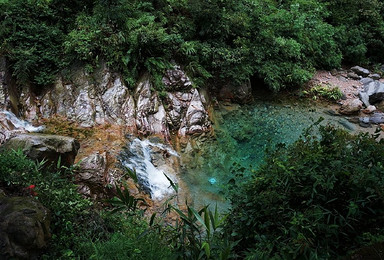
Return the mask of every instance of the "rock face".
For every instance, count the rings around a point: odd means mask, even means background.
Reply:
[[[58,79],[53,89],[46,93],[41,97],[37,97],[37,102],[33,103],[27,101],[23,102],[23,110],[25,118],[32,118],[33,114],[27,113],[34,110],[29,108],[36,107],[38,111],[36,114],[43,118],[48,118],[56,114],[66,117],[77,122],[83,127],[92,127],[98,124],[103,124],[107,123],[125,125],[126,127],[135,129],[135,105],[127,86],[123,84],[121,79],[118,75],[112,74],[104,67],[94,75],[90,75],[81,70],[71,77],[72,81],[67,82],[62,79]]]
[[[364,91],[360,91],[359,94],[360,99],[361,99],[366,107],[370,106],[369,105],[377,103],[383,100],[384,100],[384,83],[382,83],[376,80],[368,82],[364,85]]]
[[[33,198],[19,197],[14,197],[10,198],[6,197],[2,197],[0,200],[0,259],[37,259],[39,250],[46,246],[47,242],[50,237],[49,227],[50,223],[50,216],[49,211]]]
[[[185,73],[180,67],[180,66],[175,65],[173,70],[168,70],[162,80],[167,90],[172,91],[182,91],[191,88],[193,84],[189,78]]]
[[[26,90],[22,90],[19,97],[19,112],[28,120],[39,118],[47,118],[58,115],[77,122],[83,127],[92,127],[105,124],[117,124],[125,127],[127,132],[140,134],[145,136],[152,135],[160,135],[169,140],[171,132],[186,135],[202,132],[207,132],[211,130],[211,123],[208,116],[206,99],[202,93],[194,88],[191,81],[178,65],[167,71],[163,79],[163,83],[167,91],[160,96],[154,89],[151,78],[148,74],[144,74],[138,82],[135,88],[126,86],[119,75],[111,73],[105,66],[94,74],[90,75],[80,69],[75,74],[71,76],[71,80],[58,79],[53,88],[41,96],[34,96]]]
[[[2,149],[21,149],[29,158],[40,161],[44,159],[49,162],[46,163],[56,165],[60,157],[61,159],[61,165],[67,166],[71,166],[73,164],[79,148],[79,144],[74,138],[61,136],[52,135],[34,134],[20,134],[8,140],[2,147]]]
[[[179,132],[180,136],[203,133],[208,131],[211,125],[209,120],[208,113],[205,111],[203,103],[199,92],[195,89],[192,94],[189,105],[180,127]]]

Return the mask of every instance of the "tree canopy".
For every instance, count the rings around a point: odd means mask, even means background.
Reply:
[[[55,0],[1,0],[0,5],[0,32],[1,46],[0,53],[8,58],[12,72],[19,83],[42,87],[52,83],[56,73],[73,63],[82,63],[91,71],[102,59],[115,70],[123,74],[127,82],[133,84],[144,70],[149,71],[155,79],[161,76],[165,69],[170,67],[173,61],[181,64],[196,83],[209,83],[212,79],[226,82],[241,83],[253,76],[264,81],[269,88],[278,90],[302,84],[310,78],[315,69],[325,69],[338,68],[342,62],[365,64],[382,61],[384,57],[382,50],[384,46],[384,4],[377,0],[359,1],[312,0],[308,1],[300,0],[275,1],[269,0],[185,0],[181,1],[167,0],[156,1],[116,0],[59,1]]]

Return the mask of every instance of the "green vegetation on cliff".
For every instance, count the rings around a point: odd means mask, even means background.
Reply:
[[[0,5],[0,53],[8,58],[12,72],[18,82],[40,88],[52,83],[56,73],[74,63],[84,63],[91,71],[102,59],[115,70],[122,72],[127,82],[133,84],[143,70],[149,70],[157,83],[166,68],[170,67],[173,60],[182,65],[197,83],[207,82],[211,79],[235,82],[242,82],[252,77],[261,78],[271,89],[276,90],[302,84],[309,79],[316,68],[338,68],[342,62],[368,63],[383,61],[384,33],[384,6],[379,0],[360,1],[304,0],[273,1],[269,0],[193,0],[176,1],[172,0],[153,1],[115,0],[60,1],[56,0],[1,0]]]

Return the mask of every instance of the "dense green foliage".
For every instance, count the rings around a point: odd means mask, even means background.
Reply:
[[[342,61],[360,63],[379,62],[383,60],[384,34],[383,4],[378,0],[363,1],[305,0],[274,1],[268,0],[185,0],[181,1],[167,0],[156,1],[116,0],[59,1],[55,0],[2,0],[0,4],[0,25],[1,53],[9,59],[12,72],[19,83],[41,88],[52,83],[56,73],[73,63],[83,63],[90,71],[102,61],[106,61],[111,68],[122,73],[126,81],[132,85],[143,71],[150,71],[158,89],[162,88],[160,81],[161,75],[174,61],[182,65],[198,84],[208,82],[210,78],[227,82],[240,83],[252,77],[260,78],[272,89],[276,90],[302,84],[310,78],[315,68],[338,68]]]
[[[120,214],[112,215],[97,211],[90,201],[82,197],[78,192],[77,186],[73,182],[73,169],[61,167],[58,171],[44,169],[42,163],[37,163],[30,160],[20,151],[2,151],[0,155],[0,188],[12,194],[33,196],[51,211],[51,230],[52,237],[47,248],[42,257],[46,259],[71,259],[75,257],[89,259],[170,259],[170,251],[158,234],[154,233],[138,238],[149,226],[143,218],[130,215]],[[34,185],[33,192],[25,191],[27,186]]]
[[[321,138],[307,136],[288,147],[282,146],[268,156],[264,165],[243,185],[238,188],[232,198],[233,207],[229,216],[228,227],[235,238],[241,240],[236,249],[249,259],[335,259],[341,256],[345,256],[347,252],[368,243],[383,239],[384,225],[383,193],[384,185],[384,140],[378,141],[366,134],[353,136],[342,130],[327,127],[320,129]]]
[[[43,164],[30,161],[20,152],[9,151],[0,153],[0,187],[7,192],[33,196],[52,212],[51,232],[52,238],[43,256],[47,259],[87,258],[92,259],[244,259],[335,259],[363,246],[384,239],[384,197],[382,193],[384,186],[384,140],[378,141],[366,134],[354,136],[340,129],[326,127],[320,129],[320,137],[312,137],[308,134],[292,145],[280,146],[267,157],[265,164],[248,178],[244,178],[243,170],[238,171],[241,176],[232,196],[232,207],[228,215],[221,216],[207,207],[197,210],[189,206],[181,209],[176,205],[177,195],[167,200],[163,214],[159,218],[154,215],[147,221],[137,204],[142,200],[129,194],[128,189],[121,190],[117,187],[117,197],[110,201],[119,206],[114,210],[98,211],[90,201],[81,197],[72,181],[72,169],[60,167],[54,171],[42,168]],[[171,224],[164,220],[171,211],[177,219]],[[24,188],[34,184],[33,194]],[[170,183],[177,191],[177,183]],[[135,179],[132,171],[129,176]]]
[[[72,177],[71,173],[71,169],[63,168],[57,171],[49,171],[42,168],[43,164],[34,162],[26,158],[21,151],[16,152],[11,151],[0,153],[0,184],[4,184],[6,188],[19,190],[23,190],[30,185],[35,185],[35,191],[40,202],[52,211],[52,229],[53,237],[52,250],[58,253],[62,250],[73,247],[77,241],[77,237],[74,237],[73,234],[82,231],[79,225],[83,219],[90,216],[88,210],[91,205],[90,201],[84,200],[77,191],[77,187],[70,181]]]

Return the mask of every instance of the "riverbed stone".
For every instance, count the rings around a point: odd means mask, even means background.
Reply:
[[[379,124],[384,123],[384,113],[376,112],[378,113],[375,113],[370,117],[369,118],[370,123],[377,124]]]
[[[359,96],[360,98],[363,102],[366,107],[370,106],[369,105],[377,103],[383,100],[384,100],[384,83],[376,80],[365,84],[364,86],[364,90],[359,92]]]
[[[51,236],[49,229],[50,223],[50,212],[34,198],[24,197],[2,197],[0,200],[0,259],[37,259],[40,252],[47,244],[48,241]]]
[[[362,78],[360,81],[360,84],[361,82],[364,86],[365,85],[369,83],[375,81],[371,78],[367,77],[366,78]]]
[[[73,165],[75,158],[80,147],[78,141],[71,137],[67,137],[55,135],[35,134],[21,134],[11,138],[3,144],[2,149],[9,150],[13,149],[16,150],[20,149],[31,159],[40,161],[44,160],[48,161],[46,165],[57,165],[58,160],[61,159],[61,165],[69,167],[69,166]]]
[[[347,74],[347,78],[348,77],[355,80],[358,80],[362,77],[353,72],[350,72]]]
[[[375,106],[371,105],[361,111],[364,113],[367,114],[371,114],[377,110]]]
[[[358,113],[363,106],[363,102],[357,98],[355,99],[346,100],[339,109],[339,113],[342,114],[346,115],[350,115]]]
[[[350,69],[355,73],[360,76],[367,77],[370,73],[370,71],[369,70],[359,66],[355,66]]]
[[[371,79],[372,78],[374,80],[379,80],[381,77],[381,75],[376,73],[374,74],[369,75]]]

